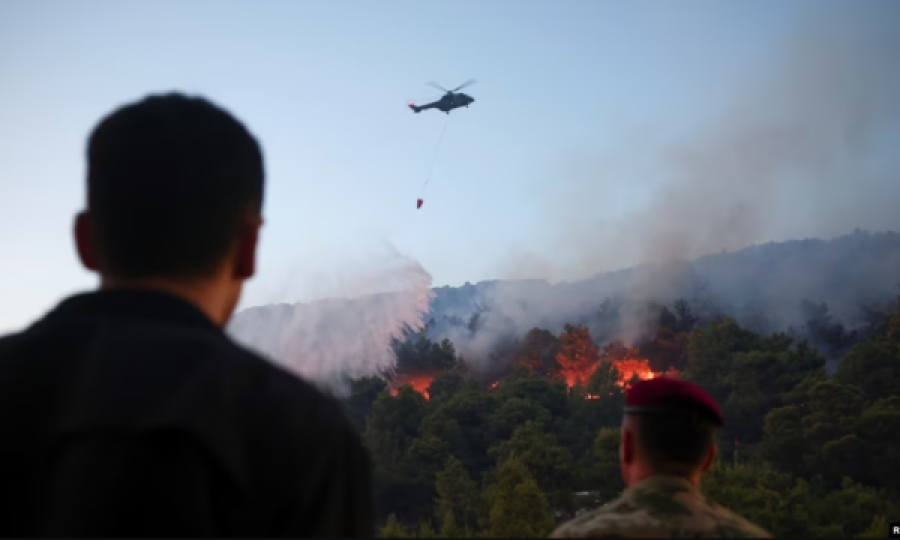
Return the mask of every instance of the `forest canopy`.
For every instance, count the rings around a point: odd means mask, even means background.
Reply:
[[[618,467],[619,428],[625,392],[636,381],[658,376],[681,377],[703,386],[720,404],[727,422],[717,435],[720,458],[702,482],[703,491],[721,504],[741,514],[780,537],[884,537],[900,501],[900,299],[891,312],[873,320],[871,327],[850,337],[813,304],[804,306],[811,318],[804,333],[757,334],[725,316],[702,321],[685,301],[655,308],[654,332],[634,347],[618,341],[596,343],[586,325],[566,325],[559,334],[537,327],[490,353],[491,370],[471,370],[449,340],[431,342],[422,331],[395,345],[399,367],[392,376],[362,378],[352,382],[350,395],[343,400],[373,458],[375,494],[381,537],[545,537],[560,523],[615,498],[624,487]],[[833,344],[845,351],[832,375],[826,371],[826,356],[809,342],[829,343],[822,334],[842,337]]]

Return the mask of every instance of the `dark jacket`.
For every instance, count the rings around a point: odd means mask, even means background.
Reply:
[[[226,536],[373,537],[369,461],[359,438],[336,400],[236,344],[198,309],[175,296],[150,291],[103,291],[71,297],[25,331],[0,339],[0,536]]]

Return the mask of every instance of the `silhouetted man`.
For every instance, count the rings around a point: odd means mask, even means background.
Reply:
[[[308,384],[235,344],[222,330],[239,301],[244,281],[254,275],[264,187],[263,159],[258,143],[239,121],[204,99],[173,95],[154,96],[115,111],[98,125],[88,141],[87,210],[77,216],[74,228],[75,245],[83,266],[100,274],[100,291],[70,297],[25,331],[0,339],[0,534],[7,536],[227,536],[372,537],[369,459],[339,404]]]
[[[700,491],[700,479],[713,463],[717,453],[713,430],[724,423],[718,406],[712,398],[696,385],[672,378],[659,378],[637,383],[627,392],[625,414],[621,430],[620,465],[627,488],[619,498],[598,509],[580,516],[558,528],[551,536],[558,538],[659,538],[670,537],[703,538],[746,537],[767,538],[769,533],[703,496]]]

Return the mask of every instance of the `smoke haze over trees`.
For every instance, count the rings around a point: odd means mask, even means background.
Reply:
[[[766,244],[737,251],[706,256],[687,264],[651,265],[600,275],[584,281],[551,284],[541,280],[497,281],[430,289],[430,276],[418,265],[402,257],[387,265],[397,292],[292,305],[265,306],[238,312],[229,328],[238,339],[304,375],[346,390],[345,379],[391,371],[397,360],[391,343],[413,331],[423,330],[435,342],[447,337],[473,370],[490,371],[493,358],[505,347],[514,346],[531,328],[543,328],[558,334],[566,323],[584,324],[601,343],[619,340],[634,346],[654,335],[661,305],[684,305],[701,324],[727,314],[756,332],[788,331],[811,339],[833,361],[885,314],[885,305],[893,299],[900,276],[900,234],[859,232],[830,240],[808,240]]]

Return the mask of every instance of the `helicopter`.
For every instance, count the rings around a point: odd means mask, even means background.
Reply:
[[[462,107],[467,107],[476,100],[472,97],[459,91],[475,83],[475,79],[471,79],[452,90],[447,90],[433,81],[428,84],[446,93],[438,100],[424,105],[418,106],[411,102],[408,104],[410,109],[417,113],[429,109],[437,109],[449,114],[451,110]]]

